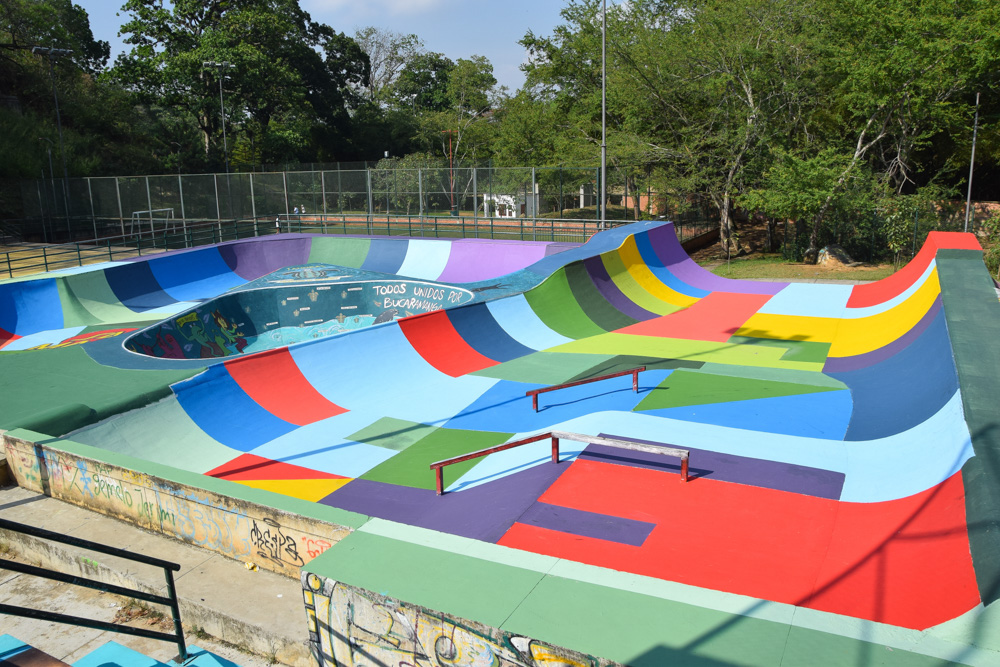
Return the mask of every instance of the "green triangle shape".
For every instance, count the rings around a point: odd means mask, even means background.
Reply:
[[[634,410],[640,411],[768,398],[834,391],[842,388],[838,387],[820,386],[764,379],[760,379],[678,370],[670,375],[644,398]]]

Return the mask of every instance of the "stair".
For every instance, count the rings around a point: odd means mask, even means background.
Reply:
[[[10,635],[0,635],[0,667],[179,667],[177,662],[163,663],[141,653],[112,641],[108,642],[87,654],[70,665]],[[183,667],[241,667],[235,663],[196,646],[189,646],[188,651],[188,659],[183,663]]]

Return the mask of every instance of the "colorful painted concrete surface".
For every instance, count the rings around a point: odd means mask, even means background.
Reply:
[[[288,495],[455,540],[455,550],[488,545],[473,567],[486,568],[507,551],[589,568],[580,603],[565,591],[545,604],[600,605],[600,595],[631,599],[668,584],[670,601],[648,603],[681,620],[699,607],[722,624],[742,624],[757,608],[778,609],[758,654],[745,650],[743,633],[709,633],[714,659],[735,664],[776,664],[793,659],[820,633],[823,646],[867,647],[888,632],[912,664],[1000,661],[995,599],[1000,595],[1000,454],[995,403],[1000,362],[1000,306],[972,235],[935,233],[912,262],[888,280],[861,286],[726,281],[699,268],[682,250],[670,224],[639,223],[599,234],[582,247],[391,239],[289,237],[222,246],[69,275],[0,284],[0,371],[19,387],[0,407],[0,427],[23,427],[244,485]],[[125,350],[122,333],[142,329],[282,268],[310,264],[343,267],[459,287],[474,296],[471,301],[254,354],[166,359]],[[375,554],[394,550],[365,542],[358,532],[330,551],[338,556],[315,568],[338,581],[487,624],[519,607],[486,598],[468,608],[462,601],[468,587],[442,569],[430,585],[389,577]],[[430,463],[553,430],[690,449],[692,480],[681,484],[675,459],[563,440],[559,464],[552,464],[544,441],[451,466],[445,470],[446,494],[436,496]],[[636,662],[628,641],[593,642],[594,629],[569,630],[540,610],[518,630],[607,659]],[[243,299],[219,328],[282,321],[264,302]],[[640,367],[638,392],[626,376],[545,393],[536,412],[526,391]],[[417,558],[428,575],[447,558],[436,552]],[[379,539],[406,540],[388,530]]]

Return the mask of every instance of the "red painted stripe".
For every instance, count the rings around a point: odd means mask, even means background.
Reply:
[[[453,377],[457,377],[499,364],[497,362],[481,354],[469,345],[454,328],[445,311],[441,310],[400,319],[398,324],[411,345],[423,359],[440,371]]]
[[[922,248],[912,260],[898,271],[884,279],[871,283],[855,286],[847,303],[848,307],[859,308],[873,306],[890,300],[901,294],[918,280],[934,257],[939,249],[958,249],[981,250],[979,242],[973,234],[961,232],[930,232]]]
[[[9,343],[22,337],[18,335],[0,328],[0,350]]]
[[[542,502],[657,524],[643,545],[636,547],[516,523],[498,544],[672,581],[921,630],[961,615],[979,603],[965,523],[964,490],[960,473],[935,488],[908,498],[880,503],[848,503],[702,478],[682,485],[675,475],[578,459],[541,498]]]
[[[210,476],[233,481],[314,479],[347,479],[346,477],[318,471],[312,469],[273,460],[251,454],[242,455],[206,473]]]
[[[642,322],[617,330],[621,333],[650,336],[721,342],[726,342],[753,315],[770,299],[771,295],[746,294],[722,292],[712,292],[686,309],[664,316]]]
[[[224,367],[244,391],[263,408],[277,417],[290,423],[302,426],[348,411],[329,401],[312,386],[299,369],[287,348],[281,348],[226,362]]]

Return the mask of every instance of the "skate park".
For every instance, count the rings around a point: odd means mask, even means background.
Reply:
[[[859,285],[727,281],[698,266],[684,252],[670,223],[644,221],[601,232],[584,244],[288,234],[239,241],[0,282],[0,369],[17,387],[0,409],[8,465],[21,485],[300,580],[314,658],[324,664],[668,664],[804,664],[820,650],[827,664],[950,664],[995,664],[999,586],[996,401],[1000,304],[974,235],[934,232],[911,262],[884,281]],[[440,494],[433,464],[496,449],[446,466]],[[656,448],[686,452],[687,472]]]

